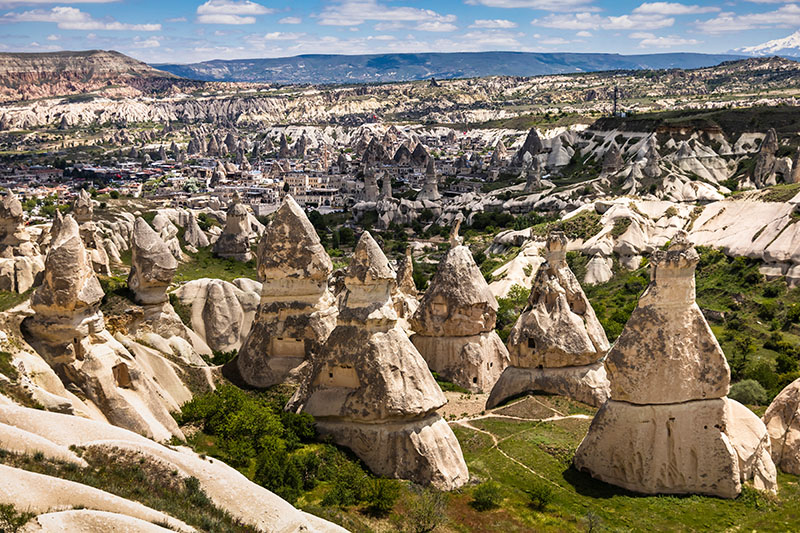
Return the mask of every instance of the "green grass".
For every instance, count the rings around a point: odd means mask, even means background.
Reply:
[[[470,517],[450,514],[455,530],[463,531],[586,531],[587,515],[599,518],[602,531],[696,531],[704,530],[785,531],[800,529],[800,506],[796,503],[800,493],[797,476],[779,475],[780,493],[774,502],[748,491],[735,501],[699,496],[642,496],[603,483],[575,470],[571,465],[571,457],[588,428],[590,420],[570,419],[544,423],[495,419],[473,422],[474,427],[493,433],[500,439],[499,450],[526,466],[521,466],[496,449],[487,435],[459,426],[454,427],[472,475],[482,480],[492,480],[500,485],[503,498],[502,511],[492,515],[482,526],[474,528],[462,527],[460,523]],[[529,488],[543,483],[552,488],[551,500],[542,512],[530,505]]]
[[[128,462],[108,456],[88,453],[82,454],[89,464],[89,468],[80,468],[70,464],[41,458],[15,454],[0,450],[0,463],[30,471],[76,482],[103,490],[163,512],[203,531],[219,533],[243,533],[256,532],[255,528],[241,524],[225,511],[214,506],[198,486],[194,478],[183,480],[177,478],[177,472],[168,472],[158,465],[145,462]]]
[[[790,200],[800,192],[800,184],[796,183],[790,184],[781,184],[771,187],[758,197],[759,200],[767,202],[774,202],[783,203]]]
[[[185,282],[202,278],[214,278],[229,281],[239,278],[257,279],[256,265],[255,258],[247,262],[242,262],[214,256],[210,247],[199,249],[195,254],[189,253],[190,261],[180,264],[174,278],[174,282]]]
[[[0,312],[6,311],[18,305],[26,300],[31,296],[32,290],[20,294],[12,291],[0,291]]]

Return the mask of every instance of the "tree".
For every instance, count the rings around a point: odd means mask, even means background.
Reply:
[[[406,517],[408,529],[413,533],[428,533],[434,530],[446,521],[447,494],[431,488],[414,487],[415,494],[408,506]]]

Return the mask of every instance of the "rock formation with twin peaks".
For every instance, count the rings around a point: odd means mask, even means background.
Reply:
[[[331,260],[321,243],[315,229],[302,209],[291,196],[287,196],[263,236],[258,248],[258,264],[259,278],[263,280],[261,298],[252,328],[237,357],[226,366],[225,373],[237,376],[251,387],[267,387],[283,382],[314,354],[318,351],[336,325],[337,310],[333,295],[328,289],[328,279],[334,269]]]
[[[534,279],[527,305],[511,331],[508,342],[511,364],[503,373],[492,391],[486,407],[492,408],[506,399],[525,392],[540,391],[567,396],[582,402],[599,407],[608,399],[610,391],[603,360],[609,348],[607,337],[579,283],[566,262],[566,236],[560,232],[553,232],[548,236],[546,262],[540,266]]]
[[[28,291],[35,284],[37,279],[44,268],[44,261],[38,243],[33,242],[25,226],[22,204],[15,194],[8,192],[0,201],[0,290],[21,293]]]
[[[134,229],[131,241],[131,268],[128,279],[128,286],[133,293],[137,302],[143,304],[158,304],[168,301],[166,292],[178,267],[177,261],[165,243],[143,218],[137,217],[134,223]]]
[[[213,247],[214,254],[224,258],[227,258],[242,262],[246,262],[253,258],[250,248],[250,239],[249,216],[248,209],[242,204],[238,195],[235,195],[232,200],[227,212],[226,222],[223,230]]]
[[[447,402],[422,357],[398,324],[391,297],[396,285],[395,275],[386,257],[370,234],[366,231],[359,241],[344,279],[346,288],[340,299],[339,323],[311,362],[311,369],[287,406],[290,411],[313,414],[319,433],[332,437],[337,444],[351,448],[376,475],[408,479],[421,484],[431,484],[442,490],[452,490],[465,484],[470,477],[459,444],[449,426],[436,411]]]
[[[80,231],[80,235],[89,254],[94,271],[98,274],[107,276],[111,276],[110,261],[108,255],[103,244],[103,239],[98,228],[93,219],[94,215],[93,205],[93,201],[90,194],[84,189],[82,189],[73,203],[72,210],[72,215],[79,225]]]
[[[498,304],[475,261],[469,248],[461,244],[456,232],[451,237],[451,248],[439,264],[437,271],[430,283],[411,322],[412,329],[417,333],[412,337],[414,344],[427,362],[430,368],[444,378],[472,391],[490,391],[509,362],[508,351],[495,331]]]
[[[673,239],[669,249],[654,252],[651,259],[651,281],[606,360],[611,388],[611,398],[598,412],[574,457],[575,467],[603,481],[641,493],[698,494],[735,498],[741,491],[743,482],[751,480],[756,489],[775,492],[777,488],[776,475],[767,428],[751,410],[726,397],[729,388],[730,372],[723,352],[695,301],[695,270],[700,258],[682,232]]]

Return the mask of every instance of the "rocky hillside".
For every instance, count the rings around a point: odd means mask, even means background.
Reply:
[[[28,53],[0,53],[0,101],[19,100],[30,100],[39,98],[96,91],[105,88],[117,88],[121,86],[130,90],[116,92],[120,95],[134,95],[171,86],[178,78],[173,74],[155,69],[139,61],[114,51],[93,50],[80,52]]]

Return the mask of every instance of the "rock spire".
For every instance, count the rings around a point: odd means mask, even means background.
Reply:
[[[732,498],[739,494],[743,481],[751,480],[757,489],[775,491],[777,487],[775,467],[770,454],[770,441],[764,424],[747,408],[727,397],[730,375],[725,357],[695,301],[695,268],[700,258],[683,233],[678,233],[668,250],[653,252],[650,283],[606,360],[611,386],[611,398],[598,412],[575,455],[574,466],[606,482],[642,493],[696,493]]]
[[[215,254],[221,257],[232,259],[237,261],[246,262],[253,258],[250,248],[250,240],[249,213],[247,208],[242,204],[238,195],[235,195],[227,212],[226,223],[222,232],[214,245],[213,249]]]
[[[449,426],[435,411],[447,402],[424,361],[397,322],[391,296],[396,285],[395,276],[386,257],[369,233],[365,232],[360,239],[344,279],[346,289],[341,297],[339,322],[317,356],[312,361],[311,370],[286,408],[296,412],[307,412],[315,416],[318,432],[331,435],[338,444],[349,447],[378,475],[405,478],[421,484],[432,484],[441,490],[452,490],[465,484],[469,477],[459,444]]]
[[[296,369],[315,355],[336,325],[337,311],[333,295],[328,289],[328,279],[333,269],[332,263],[305,213],[292,197],[287,195],[264,234],[258,248],[258,265],[259,277],[263,282],[260,303],[249,335],[239,351],[237,358],[225,367],[226,374],[239,377],[250,386],[267,387],[280,383],[290,377],[295,378]]]
[[[609,386],[602,360],[610,347],[605,333],[579,283],[566,262],[566,236],[561,232],[553,232],[548,237],[546,249],[546,261],[536,273],[527,305],[511,331],[508,342],[511,365],[505,370],[492,391],[486,407],[492,408],[508,398],[529,391],[540,391],[567,396],[600,407],[609,398]]]

